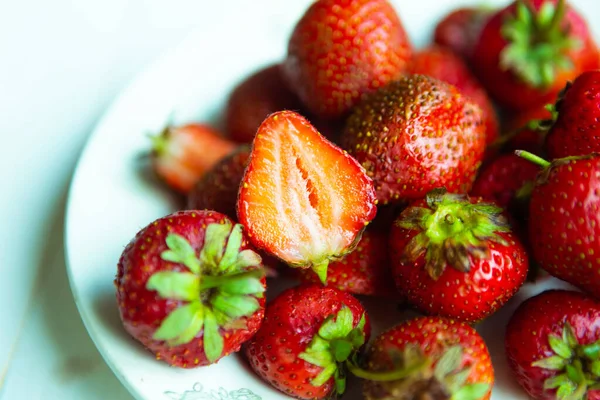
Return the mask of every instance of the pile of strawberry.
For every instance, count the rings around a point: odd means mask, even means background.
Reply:
[[[347,376],[360,377],[366,399],[490,399],[495,373],[485,342],[472,327],[501,309],[530,277],[532,286],[544,278],[541,271],[574,285],[572,290],[548,290],[524,302],[515,312],[506,329],[506,356],[518,382],[533,399],[591,400],[600,398],[600,193],[600,135],[600,55],[582,15],[564,0],[519,0],[503,9],[460,9],[447,16],[435,29],[435,44],[421,50],[414,50],[396,12],[387,0],[318,0],[311,5],[292,32],[286,59],[251,76],[232,92],[226,111],[226,136],[201,123],[168,128],[154,139],[153,159],[156,175],[189,199],[185,209],[159,219],[140,231],[122,253],[115,282],[120,313],[126,330],[161,360],[183,369],[209,365],[242,348],[244,359],[260,377],[279,390],[299,399],[319,399],[344,394]],[[377,296],[411,306],[425,316],[397,324],[371,341],[369,314],[355,296]],[[267,284],[279,275],[299,281],[265,305]]]

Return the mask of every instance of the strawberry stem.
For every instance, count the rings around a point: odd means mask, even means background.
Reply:
[[[550,162],[536,155],[526,151],[520,150],[515,150],[515,154],[520,157],[525,159],[544,168],[548,168],[551,164]]]
[[[245,318],[252,315],[261,308],[258,298],[262,298],[265,290],[264,283],[259,280],[265,275],[259,255],[249,249],[241,249],[243,241],[242,226],[226,220],[222,223],[214,223],[206,225],[204,243],[199,253],[186,237],[173,233],[168,234],[165,240],[168,249],[161,253],[162,261],[188,268],[184,271],[167,270],[154,273],[147,281],[146,288],[155,292],[163,299],[181,302],[175,309],[166,316],[153,336],[154,340],[165,341],[170,347],[188,343],[202,335],[204,351],[208,361],[212,363],[222,356],[224,345],[221,328],[235,325],[237,329],[246,329]]]
[[[320,280],[323,285],[327,285],[327,272],[329,261],[328,259],[324,259],[324,260],[320,262],[315,264],[312,266],[312,270],[316,273]]]
[[[473,259],[485,257],[488,252],[487,243],[491,241],[504,244],[504,240],[498,233],[510,230],[501,208],[489,203],[474,203],[465,195],[447,193],[446,188],[439,188],[429,192],[426,197],[428,208],[415,206],[410,207],[403,211],[396,223],[401,228],[420,231],[405,247],[402,257],[411,262],[424,254],[426,261],[425,267],[430,277],[434,280],[438,280],[448,265],[461,272],[469,272]]]

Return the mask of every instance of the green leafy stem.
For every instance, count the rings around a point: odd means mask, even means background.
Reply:
[[[176,346],[188,343],[199,335],[203,330],[204,350],[207,358],[211,363],[221,357],[224,345],[221,329],[246,329],[244,318],[252,315],[261,308],[258,299],[262,297],[265,290],[263,282],[264,270],[261,266],[261,258],[252,249],[240,250],[243,240],[242,227],[239,223],[232,227],[231,222],[210,224],[206,227],[204,244],[198,256],[188,240],[182,236],[174,233],[168,235],[166,239],[167,250],[161,253],[161,260],[185,266],[185,271],[164,270],[153,274],[148,280],[146,286],[148,290],[156,291],[161,298],[180,301],[186,303],[177,307],[163,320],[153,336],[153,340],[166,341],[169,346]]]

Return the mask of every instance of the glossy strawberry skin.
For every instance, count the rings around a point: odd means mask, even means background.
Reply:
[[[237,142],[244,143],[251,143],[259,126],[267,116],[275,112],[285,110],[297,110],[301,108],[300,100],[288,88],[283,78],[280,65],[272,65],[255,73],[243,81],[234,89],[229,98],[226,110],[226,130],[230,137]]]
[[[539,178],[533,191],[530,204],[529,236],[533,249],[534,258],[551,275],[564,280],[596,296],[600,293],[600,264],[597,259],[600,252],[600,155],[595,154],[579,159],[566,159],[555,162],[552,167]]]
[[[490,201],[507,210],[514,201],[518,191],[528,182],[533,182],[542,168],[514,154],[506,154],[500,156],[493,161],[480,171],[471,191],[471,196],[480,197],[486,201]]]
[[[243,175],[249,159],[250,149],[248,146],[240,146],[238,149],[231,153],[216,164],[212,169],[207,172],[188,194],[188,209],[195,210],[213,210],[224,214],[233,219],[237,219],[236,214],[236,210],[237,196]]]
[[[332,288],[325,288],[318,285],[302,285],[284,291],[267,305],[264,322],[261,328],[245,346],[245,353],[252,368],[260,377],[279,390],[293,397],[303,399],[324,399],[332,393],[334,383],[333,378],[317,388],[310,383],[323,369],[311,364],[298,357],[300,353],[304,352],[322,324],[328,316],[334,315],[344,306],[348,307],[353,315],[355,327],[364,313],[366,320],[364,331],[368,342],[370,330],[370,323],[363,307],[352,295]]]
[[[411,54],[411,46],[400,20],[394,9],[387,0],[323,0],[313,3],[296,26],[289,41],[287,57],[283,64],[285,76],[290,85],[310,111],[318,117],[333,118],[344,115],[365,93],[375,90],[402,75]]]
[[[388,252],[388,236],[386,232],[369,227],[364,231],[360,240],[354,251],[348,254],[343,259],[329,263],[327,285],[353,294],[392,298],[399,298],[393,280]],[[298,274],[301,280],[308,283],[319,283],[319,278],[312,270],[298,269]]]
[[[584,155],[594,152],[600,152],[600,70],[586,71],[575,79],[562,98],[558,102],[556,108],[559,116],[546,137],[545,148],[550,159]]]
[[[508,153],[499,156],[484,167],[480,172],[473,186],[470,195],[496,204],[506,210],[512,231],[530,254],[530,248],[527,224],[529,207],[529,199],[527,194],[519,194],[520,190],[526,186],[532,185],[542,168],[512,153]],[[538,267],[536,271],[530,261],[529,270],[529,278],[535,280],[540,272]]]
[[[528,261],[526,251],[513,232],[499,232],[498,235],[507,242],[507,246],[491,241],[485,243],[489,248],[489,256],[485,258],[476,258],[469,254],[470,271],[465,273],[448,266],[437,280],[433,280],[425,269],[425,254],[421,255],[413,262],[404,260],[403,253],[411,239],[420,232],[416,229],[405,229],[394,224],[390,236],[390,248],[394,278],[397,286],[411,304],[421,311],[429,315],[438,315],[471,323],[480,321],[495,312],[515,294],[525,281],[528,270]],[[424,199],[412,203],[413,207],[429,208]],[[482,199],[470,198],[471,203],[480,202]]]
[[[177,308],[183,305],[182,301],[167,300],[159,297],[155,291],[147,290],[146,285],[149,278],[157,272],[166,271],[186,272],[185,268],[180,264],[163,261],[159,255],[168,248],[164,241],[169,233],[179,234],[188,240],[194,249],[200,249],[203,245],[206,225],[213,223],[231,222],[225,215],[210,211],[181,211],[157,220],[139,232],[126,247],[119,260],[117,275],[115,281],[117,300],[122,321],[127,332],[139,341],[159,359],[177,367],[192,368],[211,364],[205,357],[203,336],[186,344],[170,347],[163,341],[157,341],[151,338],[164,319]],[[263,318],[265,301],[264,297],[258,301],[262,308],[247,319],[247,329],[238,329],[223,333],[224,343],[223,356],[239,351],[243,343],[253,336],[259,328]],[[245,239],[240,248],[245,249],[251,248]]]
[[[347,122],[341,141],[344,148],[360,162],[374,182],[379,204],[400,203],[421,197],[434,188],[445,187],[451,192],[464,193],[469,191],[482,160],[485,148],[485,128],[481,109],[449,84],[421,75],[415,75],[399,80],[365,98],[353,111]],[[390,108],[388,102],[394,102],[394,106]]]
[[[459,56],[468,61],[471,60],[475,45],[485,22],[489,16],[490,11],[482,8],[460,8],[453,11],[447,15],[436,25],[434,33],[434,42],[449,49]]]
[[[552,334],[562,336],[564,324],[568,322],[573,328],[579,343],[583,345],[589,344],[600,340],[600,303],[581,293],[563,290],[549,290],[525,301],[516,311],[507,326],[505,341],[506,353],[511,370],[519,383],[532,398],[543,400],[556,400],[556,390],[543,390],[544,381],[556,374],[556,372],[532,366],[532,363],[553,355],[548,342],[548,336]]]
[[[455,86],[459,91],[477,104],[483,112],[484,116],[486,131],[486,144],[489,145],[497,139],[499,126],[498,121],[494,107],[484,89],[469,69],[463,60],[448,49],[438,46],[431,46],[415,53],[412,58],[408,68],[409,73],[427,75]]]
[[[383,371],[393,369],[393,363],[389,356],[393,352],[402,351],[407,344],[417,345],[423,352],[425,356],[438,356],[451,346],[462,345],[464,352],[462,367],[473,367],[466,382],[470,383],[478,382],[493,385],[494,379],[494,371],[487,347],[481,336],[468,324],[450,319],[439,317],[420,317],[399,324],[382,333],[373,340],[365,356],[367,369],[373,371]],[[366,381],[364,389],[367,398],[375,398],[368,395],[377,391],[377,383]],[[490,390],[481,400],[488,400],[492,394]]]
[[[563,70],[559,73],[551,87],[544,89],[536,89],[523,82],[515,76],[513,72],[501,70],[500,55],[502,51],[508,44],[507,40],[503,38],[501,32],[504,21],[515,14],[515,3],[513,3],[491,17],[485,25],[474,50],[474,59],[478,61],[473,64],[475,71],[492,98],[505,108],[520,111],[554,102],[557,95],[567,82],[575,78],[581,72],[590,69],[598,68],[598,61],[597,48],[584,19],[576,10],[569,6],[563,21],[563,26],[568,26],[571,34],[582,41],[582,45],[579,49],[570,51],[568,55],[574,66],[571,70]],[[530,2],[535,10],[539,10],[542,4],[548,1],[556,4],[558,0],[532,0]]]

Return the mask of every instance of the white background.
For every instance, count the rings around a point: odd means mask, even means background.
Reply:
[[[114,97],[147,64],[182,39],[196,25],[199,15],[210,12],[218,23],[227,23],[227,12],[235,12],[235,3],[247,0],[222,0],[216,3],[203,0],[0,0],[0,322],[0,398],[8,400],[131,399],[98,355],[79,318],[68,285],[64,266],[63,235],[64,204],[71,175],[80,151],[94,125]],[[588,9],[595,0],[574,1],[583,9]]]
[[[72,299],[64,268],[63,229],[64,202],[72,172],[85,140],[104,110],[123,87],[152,60],[184,38],[207,7],[204,0],[22,0],[16,1],[0,0],[0,213],[0,398],[8,400],[131,399],[101,359],[84,329]],[[210,12],[226,21],[223,5],[210,4]]]

